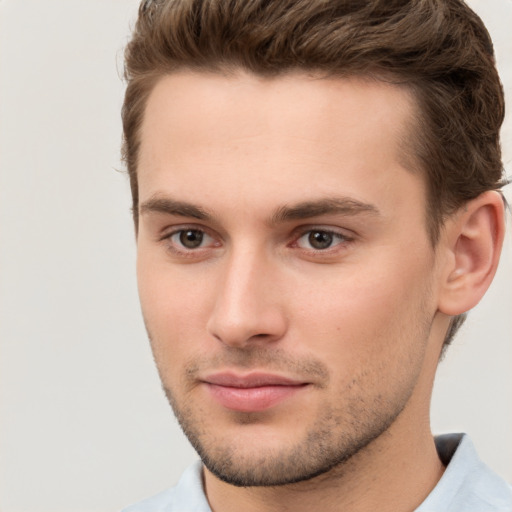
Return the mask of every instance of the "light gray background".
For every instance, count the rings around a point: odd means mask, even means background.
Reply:
[[[0,0],[0,316],[0,512],[89,512],[112,511],[173,484],[194,456],[175,423],[159,385],[139,313],[134,272],[134,245],[127,178],[119,172],[120,110],[123,88],[120,78],[121,53],[136,11],[136,0]],[[509,219],[508,237],[499,274],[487,297],[476,309],[440,369],[433,402],[433,431],[465,431],[471,434],[484,460],[512,482],[512,239]],[[495,39],[499,64],[510,103],[512,99],[512,2],[508,0],[474,0],[469,3],[482,15]],[[512,123],[509,115],[503,136],[507,173],[512,174]]]

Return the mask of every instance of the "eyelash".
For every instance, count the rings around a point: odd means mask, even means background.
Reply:
[[[207,230],[202,227],[191,225],[193,226],[183,226],[175,229],[170,232],[163,235],[158,241],[165,243],[167,249],[173,253],[181,257],[186,257],[195,258],[208,247],[201,246],[193,249],[179,246],[177,242],[173,241],[173,237],[188,232],[186,231],[200,233],[204,237],[205,235],[215,241],[215,237],[209,234]],[[220,247],[220,243],[216,242],[213,247]]]
[[[297,247],[309,253],[324,254],[328,254],[337,250],[339,250],[339,246],[345,246],[354,240],[354,238],[349,236],[344,233],[327,228],[317,227],[308,227],[307,229],[303,229],[290,245],[293,247]],[[306,236],[310,236],[314,233],[320,233],[332,238],[332,245],[322,249],[308,248],[301,248],[299,245],[299,241]]]
[[[329,228],[313,227],[308,226],[294,232],[292,236],[293,240],[287,246],[292,248],[296,248],[301,251],[310,255],[317,256],[327,255],[340,250],[340,246],[345,248],[354,241],[354,237]],[[179,245],[179,241],[173,241],[173,237],[183,234],[188,231],[200,233],[204,237],[208,237],[215,241],[216,237],[211,234],[203,227],[192,225],[188,226],[181,226],[162,236],[159,241],[165,243],[168,250],[181,257],[196,258],[201,255],[204,250],[220,247],[222,243],[216,242],[210,246],[199,246],[196,248],[187,248]],[[314,232],[323,234],[333,239],[332,245],[322,249],[308,248],[301,247],[299,244],[300,240],[307,236],[311,236]]]

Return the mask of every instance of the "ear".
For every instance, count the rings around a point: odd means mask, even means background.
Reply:
[[[442,278],[438,308],[443,313],[453,316],[463,313],[474,307],[484,295],[491,283],[497,268],[504,238],[505,226],[504,202],[502,196],[497,191],[488,191],[469,202],[449,219],[445,223],[443,236],[441,241],[448,257],[443,262]]]

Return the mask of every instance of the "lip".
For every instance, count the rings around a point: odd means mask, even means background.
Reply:
[[[274,374],[262,373],[253,373],[242,375],[228,372],[209,375],[202,379],[211,397],[223,407],[240,412],[259,412],[269,409],[290,398],[306,388],[309,383]]]

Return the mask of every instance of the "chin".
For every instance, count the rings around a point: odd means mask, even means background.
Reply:
[[[240,416],[238,425],[233,428],[212,429],[212,425],[206,425],[202,422],[189,422],[190,418],[178,417],[183,430],[207,469],[220,480],[238,487],[273,486],[287,485],[302,482],[335,472],[338,476],[350,460],[358,453],[366,448],[393,424],[396,415],[375,418],[372,423],[346,425],[345,429],[340,427],[341,417],[324,415],[299,431],[296,425],[278,429],[269,425],[257,425],[253,414],[245,414]]]

